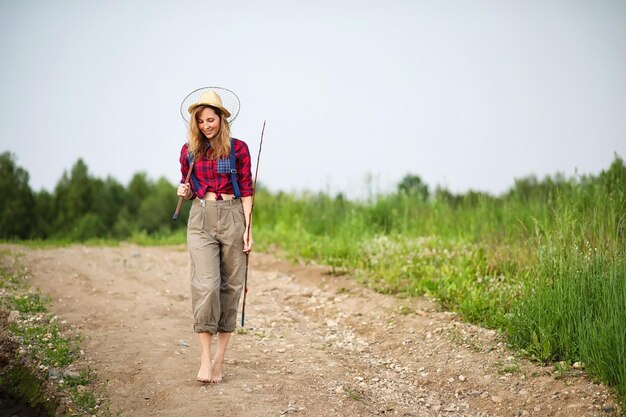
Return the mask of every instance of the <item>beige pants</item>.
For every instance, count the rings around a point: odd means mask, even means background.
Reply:
[[[199,199],[194,199],[189,215],[187,239],[191,263],[190,273],[191,283],[192,306],[194,318],[194,331],[200,333],[233,332],[236,327],[237,311],[244,281],[246,256],[243,250],[243,235],[245,228],[245,223],[243,207],[240,199],[234,200],[205,201],[204,207]]]

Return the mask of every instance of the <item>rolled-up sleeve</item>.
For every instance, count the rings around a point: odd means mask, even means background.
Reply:
[[[187,156],[188,154],[188,144],[184,144],[181,150],[179,161],[180,163],[180,169],[182,176],[180,182],[181,184],[185,183],[186,178],[189,171],[190,167],[189,161]],[[193,181],[189,181],[193,192],[192,199],[196,197],[196,191],[194,190]]]
[[[185,182],[186,177],[189,170],[189,162],[187,158],[187,149],[188,145],[184,144],[181,150],[179,161],[180,161],[180,168],[182,176],[181,180],[180,181],[181,184]]]
[[[253,192],[253,185],[251,169],[251,159],[248,147],[246,143],[240,140],[236,140],[236,163],[237,175],[241,196],[244,197],[252,196]]]

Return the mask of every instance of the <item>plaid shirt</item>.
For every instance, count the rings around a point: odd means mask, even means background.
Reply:
[[[209,159],[206,155],[201,159],[195,162],[193,172],[201,186],[199,190],[195,190],[191,179],[190,182],[194,194],[192,198],[198,197],[203,199],[207,192],[214,192],[218,198],[222,194],[234,194],[233,187],[231,182],[230,163],[230,155],[225,158],[217,159]],[[240,140],[233,138],[233,143],[235,150],[237,177],[238,183],[242,197],[252,196],[253,192],[250,155],[248,147],[246,143]],[[184,183],[189,169],[189,164],[187,156],[187,151],[188,145],[184,144],[181,150],[180,159],[182,178],[180,183]]]

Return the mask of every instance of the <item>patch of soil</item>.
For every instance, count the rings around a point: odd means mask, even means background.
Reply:
[[[353,279],[328,275],[328,268],[290,264],[266,254],[251,254],[245,328],[233,335],[224,367],[224,383],[203,385],[195,381],[200,351],[192,326],[188,256],[185,247],[143,247],[124,245],[113,248],[73,247],[33,250],[20,248],[25,254],[24,262],[30,269],[30,281],[53,299],[52,313],[57,314],[67,333],[79,332],[84,335],[82,362],[92,367],[104,382],[114,410],[125,416],[282,416],[294,414],[305,416],[359,416],[382,415],[419,416],[610,416],[614,398],[608,389],[575,371],[562,375],[516,356],[496,332],[462,322],[452,313],[442,311],[426,298],[402,299],[378,294],[356,283]]]

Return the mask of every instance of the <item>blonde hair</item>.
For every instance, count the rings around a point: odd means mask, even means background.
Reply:
[[[230,126],[226,117],[220,109],[210,106],[198,106],[192,112],[190,119],[188,134],[188,152],[193,155],[193,160],[197,161],[206,155],[206,138],[199,128],[197,121],[197,117],[202,110],[208,107],[214,110],[220,119],[220,129],[216,136],[209,141],[210,145],[210,151],[207,156],[211,159],[223,158],[229,156],[230,152]]]

